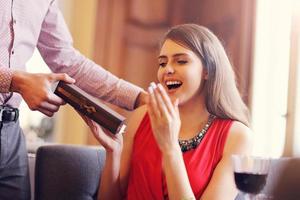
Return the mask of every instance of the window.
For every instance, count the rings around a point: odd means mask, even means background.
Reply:
[[[297,7],[297,0],[257,0],[256,33],[254,58],[253,91],[252,105],[253,129],[255,133],[254,150],[254,155],[265,155],[273,157],[277,157],[282,156],[289,135],[294,135],[294,128],[289,129],[290,123],[296,119],[288,112],[288,108],[295,110],[295,104],[291,105],[291,100],[295,101],[296,87],[290,88],[296,80],[296,76],[291,76],[292,70],[291,54],[294,40],[291,40],[291,35],[294,25],[293,8]],[[299,119],[300,114],[298,108],[297,114]],[[300,134],[298,134],[298,141],[300,141]],[[300,106],[298,96],[298,107]],[[298,92],[299,90],[299,82],[298,84]]]
[[[299,82],[300,74],[300,1],[294,1],[293,10],[292,24],[291,33],[291,42],[292,40],[291,46],[290,79],[289,84],[288,113],[287,117],[288,121],[287,126],[287,137],[286,142],[285,155],[290,156],[290,155],[299,156],[300,154],[300,132],[299,130],[300,126],[299,121],[300,123],[300,80]]]

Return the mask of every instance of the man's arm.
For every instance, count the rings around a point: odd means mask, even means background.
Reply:
[[[0,67],[0,93],[5,93],[9,92],[10,86],[12,80],[13,72],[10,68],[4,67]]]
[[[115,76],[100,66],[88,59],[73,47],[73,41],[62,15],[58,8],[56,1],[53,1],[48,10],[43,22],[38,44],[38,48],[45,61],[53,72],[65,73],[76,79],[76,84],[82,89],[94,96],[101,99],[124,108],[131,110],[140,105],[144,104],[145,102],[146,93],[140,88]]]

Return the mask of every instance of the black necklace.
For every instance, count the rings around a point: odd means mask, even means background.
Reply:
[[[217,116],[213,116],[215,115],[210,114],[207,122],[200,132],[194,137],[190,139],[186,140],[178,140],[180,146],[183,153],[192,149],[194,149],[199,145],[207,131],[210,126],[216,117]]]

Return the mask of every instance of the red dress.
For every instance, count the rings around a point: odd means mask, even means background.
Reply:
[[[168,195],[166,181],[162,169],[162,157],[152,132],[149,115],[146,113],[136,133],[133,146],[132,158],[127,193],[127,200],[135,200],[156,199],[154,200],[168,199]],[[210,126],[201,142],[196,148],[183,153],[183,156],[191,187],[196,198],[199,199],[207,186],[212,176],[214,170],[221,158],[228,133],[233,121],[231,120],[215,119]]]

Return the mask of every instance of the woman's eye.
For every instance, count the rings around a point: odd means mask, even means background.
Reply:
[[[159,63],[159,67],[165,67],[166,65],[166,63],[162,62],[163,63]]]
[[[185,60],[178,60],[177,63],[182,64],[186,64],[188,62]]]

